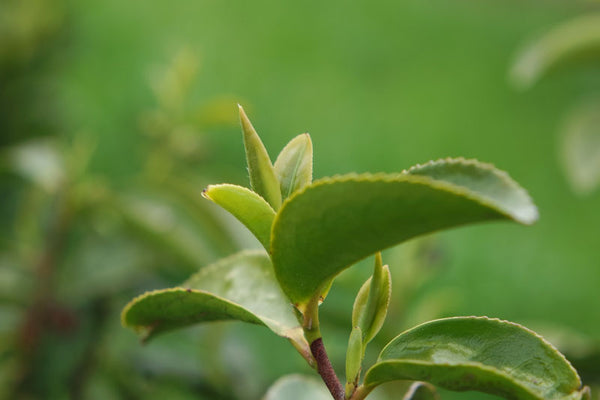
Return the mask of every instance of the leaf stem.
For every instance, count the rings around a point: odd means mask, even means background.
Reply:
[[[317,363],[317,370],[335,400],[345,400],[345,391],[334,370],[328,357],[323,343],[322,338],[318,338],[310,344],[311,351]]]
[[[363,385],[358,386],[352,395],[349,400],[363,400],[367,397],[368,393],[369,395],[374,388],[375,387],[366,387],[363,383]]]
[[[318,291],[319,294],[314,296],[308,303],[303,311],[303,329],[306,340],[310,343],[310,350],[316,362],[317,371],[335,400],[345,400],[345,390],[335,372],[325,349],[320,331],[318,310],[321,291]]]

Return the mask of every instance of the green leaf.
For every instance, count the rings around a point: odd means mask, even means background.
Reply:
[[[134,299],[125,308],[122,313],[122,322],[124,326],[134,329],[146,340],[159,333],[203,322],[223,320],[238,320],[266,326],[278,335],[290,339],[294,345],[305,357],[309,358],[310,351],[299,326],[293,309],[279,287],[273,273],[269,258],[263,251],[243,251],[202,269],[179,287],[149,292]]]
[[[584,394],[579,376],[563,355],[537,334],[517,324],[485,317],[456,317],[428,322],[405,332],[394,339],[382,350],[377,363],[368,370],[365,377],[365,385],[370,387],[394,380],[422,380],[452,390],[460,391],[475,390],[515,400],[580,400]]]
[[[273,166],[266,150],[261,140],[241,106],[239,106],[240,118],[242,126],[246,156],[251,188],[262,197],[276,210],[281,206],[281,194],[279,182],[275,174]]]
[[[360,289],[354,304],[352,316],[352,325],[360,327],[363,333],[363,344],[366,346],[376,335],[384,324],[391,295],[391,278],[388,266],[382,266],[381,254],[377,252],[376,259],[375,270],[373,276],[368,279]]]
[[[600,15],[588,15],[575,18],[557,26],[536,40],[528,44],[518,55],[510,73],[510,78],[515,86],[525,89],[530,87],[538,81],[545,73],[558,66],[569,62],[587,58],[591,55],[597,58],[600,56]]]
[[[313,155],[312,142],[308,133],[304,133],[294,138],[286,145],[277,158],[274,165],[275,173],[280,183],[281,193],[284,200],[294,192],[311,183],[312,181],[312,173]]]
[[[331,400],[331,395],[324,384],[316,378],[295,374],[282,377],[278,380],[270,387],[263,400]]]
[[[203,192],[203,196],[219,205],[236,217],[241,222],[254,234],[268,251],[270,248],[270,243],[271,227],[276,213],[264,199],[254,192],[246,188],[240,186],[228,184],[222,184],[220,185],[209,185]]]
[[[414,382],[410,387],[402,400],[438,400],[439,396],[433,386],[427,383],[423,382]]]
[[[435,162],[396,174],[353,174],[315,181],[288,199],[276,216],[273,226],[270,252],[277,277],[284,291],[302,312],[312,297],[321,293],[326,285],[341,271],[358,261],[376,252],[420,235],[447,228],[490,220],[510,220],[531,225],[537,218],[537,210],[526,192],[506,174],[487,164],[461,159],[448,159]]]
[[[360,327],[356,326],[352,330],[349,339],[346,356],[346,396],[348,399],[357,386],[362,363],[364,355],[363,336]]]
[[[592,192],[600,183],[600,101],[585,104],[577,108],[570,114],[562,134],[562,143],[561,150],[563,162],[569,181],[576,192],[583,195]]]

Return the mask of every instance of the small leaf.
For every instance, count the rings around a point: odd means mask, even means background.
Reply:
[[[471,223],[503,219],[531,225],[537,218],[537,210],[526,192],[506,174],[487,164],[461,159],[439,161],[398,174],[353,174],[315,181],[288,199],[277,214],[273,226],[270,252],[277,277],[284,291],[302,312],[312,297],[320,294],[328,283],[341,271],[358,261],[378,251],[423,234]]]
[[[363,337],[360,327],[356,326],[352,329],[349,339],[346,357],[346,397],[349,398],[357,386],[358,381],[364,354]]]
[[[438,400],[439,396],[433,386],[427,383],[423,382],[414,382],[410,387],[402,400]]]
[[[304,339],[293,309],[279,287],[273,273],[269,258],[263,251],[245,251],[223,259],[216,263],[202,269],[179,287],[149,292],[134,299],[125,308],[122,313],[122,324],[140,333],[144,339],[148,339],[160,333],[202,322],[222,320],[238,320],[266,326],[278,335],[290,339],[298,351],[307,351],[303,355],[309,358],[310,350]]]
[[[452,390],[460,391],[475,390],[515,400],[580,400],[584,394],[579,376],[566,359],[550,344],[533,332],[517,324],[485,317],[456,317],[428,322],[405,332],[394,339],[382,350],[378,362],[367,371],[364,385],[371,387],[393,380],[422,380]]]
[[[588,194],[600,185],[600,102],[597,101],[583,105],[576,109],[570,114],[562,135],[562,143],[561,150],[563,162],[569,181],[576,192],[580,194]]]
[[[266,150],[261,140],[241,106],[239,106],[240,118],[242,126],[246,156],[251,188],[262,197],[277,211],[281,205],[281,195],[280,186],[270,159]]]
[[[270,387],[263,400],[331,400],[331,395],[324,384],[319,380],[313,377],[295,374],[281,377]]]
[[[582,17],[578,17],[559,25],[525,47],[518,55],[510,73],[510,79],[516,87],[526,89],[536,83],[545,73],[561,64],[574,60],[585,58],[591,54],[596,56],[600,55],[600,15],[587,15]]]
[[[352,324],[361,328],[363,335],[363,344],[366,346],[376,335],[384,324],[391,295],[391,278],[388,266],[382,266],[381,254],[377,253],[376,259],[375,272],[362,286],[355,300],[352,316]]]
[[[220,185],[209,185],[203,192],[203,196],[219,205],[236,217],[241,222],[252,232],[263,245],[269,251],[270,245],[271,226],[276,213],[264,199],[254,192],[246,188],[240,186],[228,184],[222,184]]]
[[[280,183],[282,198],[285,199],[298,190],[312,182],[312,170],[313,156],[312,143],[309,134],[305,133],[297,136],[288,143],[280,153],[276,160],[274,165],[275,173]]]

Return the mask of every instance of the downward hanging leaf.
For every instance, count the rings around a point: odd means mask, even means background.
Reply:
[[[322,382],[315,378],[301,375],[294,374],[283,377],[278,380],[270,387],[263,400],[331,400],[331,395]]]
[[[414,382],[410,387],[402,400],[438,400],[439,398],[438,394],[433,386],[424,382]]]
[[[535,333],[517,324],[484,317],[457,317],[428,322],[405,332],[394,339],[383,349],[376,364],[367,371],[364,385],[371,387],[393,380],[421,380],[452,390],[460,391],[475,390],[515,400],[574,400],[585,399],[588,394],[587,389],[582,389],[580,378],[566,359],[551,345]]]
[[[274,165],[275,173],[280,183],[281,193],[284,200],[294,192],[311,183],[312,179],[312,163],[313,159],[312,142],[309,135],[306,133],[297,136],[286,145],[277,158]]]
[[[238,320],[266,326],[278,335],[290,339],[294,345],[306,358],[310,360],[310,350],[304,339],[293,310],[274,277],[269,257],[263,252],[255,251],[246,251],[231,256],[201,270],[179,287],[149,292],[131,301],[122,312],[122,322],[124,326],[132,328],[146,340],[159,333],[203,322],[222,320]]]
[[[251,188],[262,197],[276,210],[281,206],[281,194],[279,182],[275,174],[273,166],[266,150],[261,140],[241,106],[239,106],[240,117],[243,133],[246,156]]]
[[[531,225],[537,218],[537,210],[526,192],[505,173],[488,164],[460,159],[439,161],[398,174],[353,174],[316,181],[288,199],[276,216],[273,226],[271,244],[271,255],[277,277],[284,291],[296,306],[302,310],[312,297],[320,295],[325,287],[338,273],[358,261],[376,252],[420,235],[447,228],[490,220],[509,220]]]
[[[572,60],[585,58],[589,55],[595,55],[597,60],[600,56],[600,15],[588,15],[568,21],[556,27],[524,48],[520,53],[510,72],[510,78],[517,87],[528,88],[537,82],[546,72],[559,65]]]
[[[562,136],[562,141],[561,152],[567,176],[575,191],[581,194],[586,194],[594,190],[600,183],[600,102],[596,102],[587,104],[576,109],[569,117]]]
[[[203,192],[203,196],[219,205],[232,214],[250,230],[268,251],[270,248],[270,239],[272,223],[276,213],[264,199],[254,192],[244,187],[228,184],[222,184],[220,185],[209,185]]]

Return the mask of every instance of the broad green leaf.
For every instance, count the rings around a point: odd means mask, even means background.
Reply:
[[[282,377],[278,380],[270,387],[263,400],[331,400],[332,398],[324,383],[316,378],[312,377],[294,374]]]
[[[592,56],[600,59],[600,14],[595,14],[576,18],[559,25],[528,45],[519,53],[510,73],[511,80],[518,88],[528,88],[537,82],[546,72],[559,65],[567,62]]]
[[[312,142],[308,133],[304,133],[296,137],[289,142],[280,153],[276,160],[274,165],[275,173],[280,183],[282,198],[285,199],[298,190],[312,182],[312,171],[313,157]]]
[[[278,335],[289,338],[297,349],[310,352],[304,339],[293,309],[279,287],[273,273],[269,258],[263,251],[244,251],[236,254],[202,269],[179,287],[149,292],[134,299],[125,308],[122,313],[122,324],[140,333],[145,340],[159,333],[203,322],[222,320],[238,320],[266,326]]]
[[[596,101],[591,103],[586,104],[574,110],[569,117],[562,134],[562,143],[561,150],[563,162],[569,181],[575,191],[581,194],[587,194],[594,190],[600,183],[600,102]]]
[[[410,387],[402,400],[438,400],[439,396],[433,386],[424,382],[414,382]]]
[[[380,252],[376,258],[375,273],[363,285],[360,289],[354,304],[352,316],[352,325],[360,327],[363,333],[363,344],[365,345],[373,339],[382,327],[386,316],[391,294],[391,278],[388,266],[382,266]]]
[[[203,192],[203,196],[219,205],[236,217],[241,222],[252,232],[266,249],[270,250],[270,239],[272,223],[276,213],[264,199],[254,192],[246,188],[240,186],[228,184],[222,184],[220,185],[209,185]]]
[[[281,194],[279,182],[268,154],[261,140],[241,106],[239,106],[240,118],[242,126],[246,156],[251,188],[262,197],[276,210],[281,206]]]
[[[537,210],[527,193],[504,173],[487,164],[462,159],[448,160],[439,161],[396,174],[353,174],[318,180],[293,195],[286,201],[276,216],[273,226],[270,251],[277,277],[284,291],[300,310],[340,272],[356,262],[376,252],[420,235],[447,228],[491,220],[510,220],[531,225],[537,218]]]
[[[377,363],[368,370],[365,377],[365,385],[370,387],[394,380],[415,380],[426,381],[445,388],[458,391],[475,390],[516,400],[580,400],[584,394],[579,376],[562,354],[537,334],[517,324],[485,317],[456,317],[428,322],[405,332],[394,339],[382,350]]]

